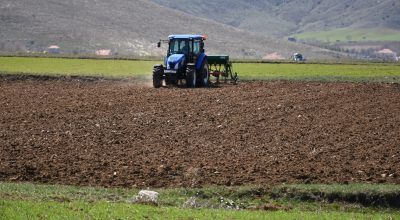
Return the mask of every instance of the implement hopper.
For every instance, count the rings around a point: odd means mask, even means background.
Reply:
[[[228,55],[208,55],[207,58],[207,63],[208,61],[210,75],[211,75],[217,78],[216,79],[217,83],[219,83],[219,78],[222,77],[224,81],[224,82],[228,82],[229,79],[231,83],[236,84],[238,79],[237,72],[233,73],[232,67],[232,63],[230,62],[229,57]]]

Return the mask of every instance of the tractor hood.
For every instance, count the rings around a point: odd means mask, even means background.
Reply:
[[[184,54],[173,54],[167,58],[166,63],[167,69],[173,69],[178,70],[184,64],[185,56]]]

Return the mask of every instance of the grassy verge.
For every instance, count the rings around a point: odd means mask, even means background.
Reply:
[[[400,65],[392,63],[368,63],[346,64],[319,64],[315,63],[311,64],[307,63],[300,64],[290,63],[234,63],[233,70],[238,73],[240,80],[292,80],[315,81],[357,82],[400,82]],[[0,74],[27,74],[57,76],[94,76],[115,78],[134,77],[146,77],[150,79],[153,65],[161,61],[118,60],[75,59],[53,58],[2,57],[0,58]]]
[[[97,202],[93,203],[77,202],[62,203],[56,202],[15,201],[0,201],[0,207],[4,206],[0,214],[7,219],[98,219],[392,219],[396,216],[394,214],[380,213],[371,213],[367,214],[363,213],[324,212],[280,211],[271,212],[253,211],[238,211],[218,210],[204,209],[194,210],[166,207],[155,207],[140,205],[133,205],[125,203],[117,203]]]
[[[46,185],[38,185],[27,183],[0,183],[0,215],[6,219],[112,219],[141,219],[145,218],[156,219],[284,219],[395,219],[400,218],[400,211],[396,208],[387,207],[384,203],[369,206],[342,201],[329,201],[322,196],[317,200],[305,199],[301,196],[305,193],[316,195],[343,194],[361,193],[366,194],[395,194],[399,196],[400,186],[392,185],[370,185],[366,184],[344,185],[286,185],[272,187],[258,186],[226,187],[210,187],[198,189],[189,188],[167,189],[154,189],[160,193],[159,202],[155,205],[146,205],[134,203],[133,199],[137,193],[138,189],[113,189],[97,187],[85,187]],[[299,196],[288,196],[290,194]]]

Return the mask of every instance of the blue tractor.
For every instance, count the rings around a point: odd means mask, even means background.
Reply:
[[[153,69],[153,86],[157,88],[161,87],[164,80],[166,85],[176,85],[183,80],[186,82],[186,86],[190,88],[199,87],[208,87],[210,82],[209,83],[210,74],[209,67],[204,49],[204,42],[206,37],[199,35],[170,35],[167,40],[168,44],[168,49],[164,64],[155,65]],[[158,44],[158,47],[161,47],[161,40]]]

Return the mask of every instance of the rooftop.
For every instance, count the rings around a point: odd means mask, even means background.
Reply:
[[[196,39],[201,39],[201,38],[205,40],[206,38],[205,36],[201,35],[193,35],[187,34],[183,34],[181,35],[169,35],[168,38],[171,39],[187,39],[191,38]]]

